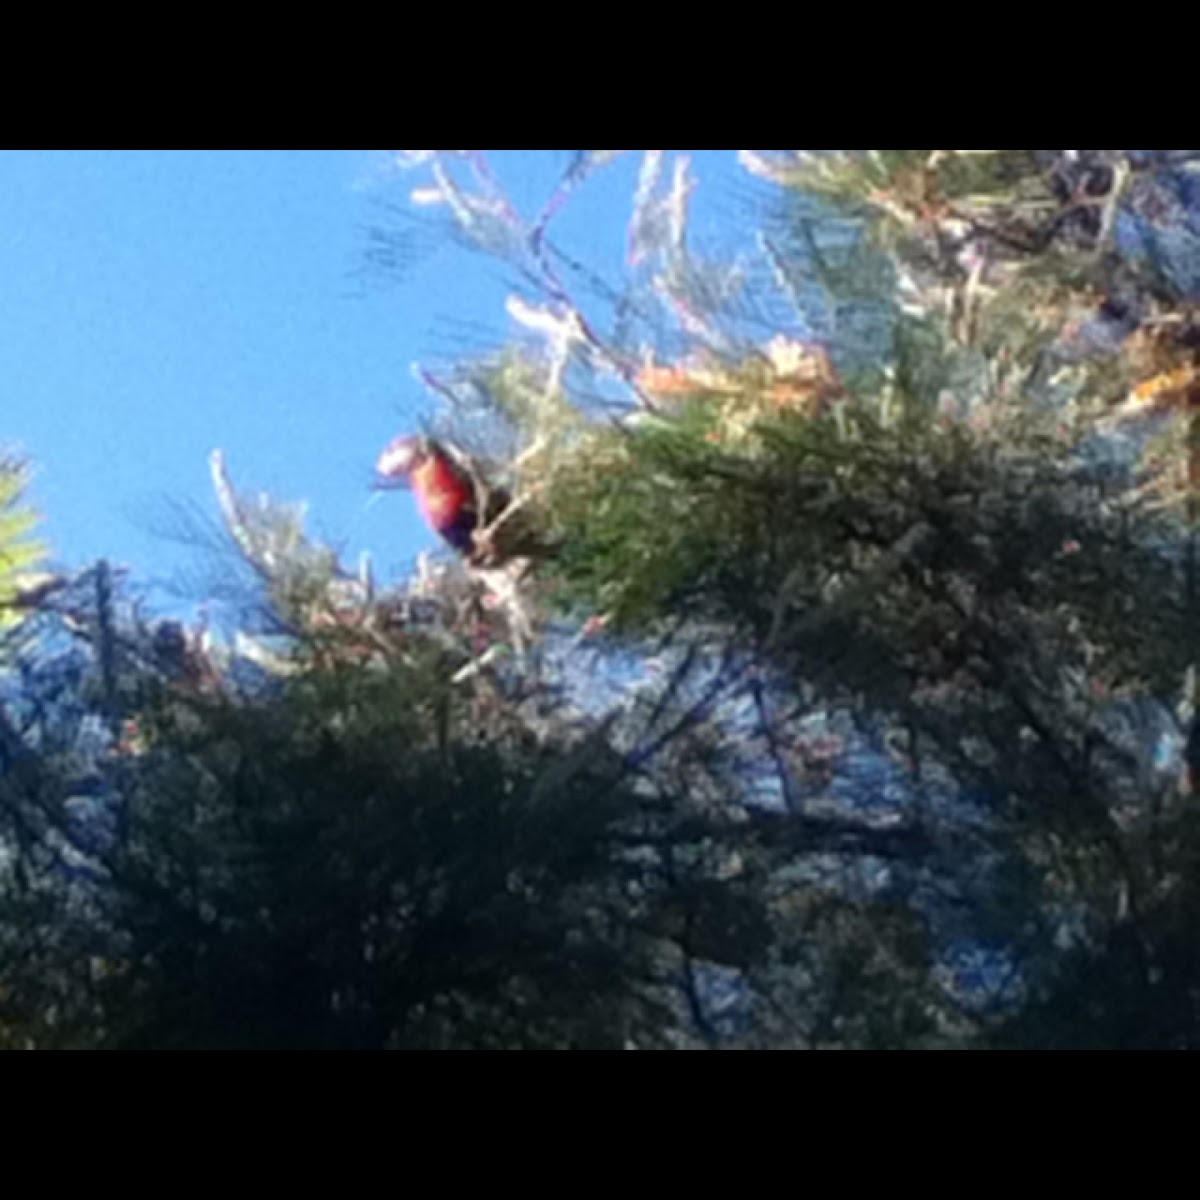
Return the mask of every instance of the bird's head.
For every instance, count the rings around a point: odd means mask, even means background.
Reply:
[[[391,443],[380,457],[376,469],[380,489],[386,489],[408,486],[411,476],[427,462],[433,452],[433,446],[429,439],[421,436],[405,436]]]

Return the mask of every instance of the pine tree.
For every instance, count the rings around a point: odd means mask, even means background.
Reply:
[[[434,570],[390,592],[376,590],[366,573],[351,578],[332,553],[307,538],[296,510],[238,494],[220,462],[214,476],[232,542],[258,593],[257,620],[250,632],[205,641],[172,624],[148,622],[124,596],[119,573],[103,565],[81,577],[55,608],[68,644],[49,636],[22,671],[22,690],[6,707],[20,765],[0,778],[0,811],[14,834],[0,898],[6,918],[0,944],[0,1028],[6,1045],[41,1048],[200,1049],[650,1048],[694,1044],[700,1037],[682,1012],[680,944],[714,945],[748,963],[754,947],[730,928],[756,935],[756,898],[744,888],[716,894],[699,886],[712,867],[681,860],[666,874],[651,849],[664,815],[660,798],[640,787],[607,722],[595,720],[534,669],[479,654],[492,614],[477,609],[470,579]]]
[[[413,198],[448,213],[457,233],[508,264],[521,285],[507,309],[521,333],[491,355],[422,372],[443,407],[430,429],[463,448],[554,552],[501,580],[477,558],[425,557],[412,579],[388,589],[307,536],[300,511],[239,493],[219,457],[213,473],[224,522],[256,599],[223,634],[149,620],[124,600],[120,575],[103,565],[78,577],[38,618],[53,632],[18,660],[21,685],[5,702],[0,1035],[11,1046],[471,1048],[1073,1046],[1188,1048],[1197,1044],[1195,741],[1200,622],[1197,546],[1197,151],[739,151],[763,216],[752,247],[699,252],[688,215],[697,184],[686,156],[641,151],[625,284],[598,279],[558,243],[561,218],[593,176],[638,151],[572,151],[560,184],[535,213],[519,212],[483,151],[403,151],[401,165],[426,173]]]
[[[723,781],[743,805],[770,773],[768,791],[795,823],[830,809],[861,835],[863,798],[833,801],[805,760],[804,720],[840,729],[844,753],[832,776],[875,761],[896,798],[886,807],[908,842],[893,858],[863,853],[861,836],[825,883],[803,849],[760,864],[764,881],[796,876],[793,898],[778,913],[776,952],[787,960],[788,927],[829,905],[868,914],[848,953],[859,964],[882,952],[883,906],[927,932],[886,953],[897,1003],[907,995],[925,1027],[853,1028],[869,991],[865,975],[818,1020],[819,978],[837,980],[840,937],[827,924],[805,967],[790,967],[792,1037],[798,1044],[962,1034],[1057,989],[1075,960],[1120,951],[1134,965],[1133,1008],[1151,1015],[1145,1041],[1189,1042],[1194,975],[1165,931],[1186,923],[1192,822],[1180,758],[1195,710],[1200,621],[1196,585],[1195,235],[1191,231],[1195,151],[741,151],[744,166],[781,196],[759,240],[760,267],[725,273],[691,251],[686,217],[692,186],[686,161],[645,151],[630,256],[647,287],[616,299],[608,325],[571,293],[573,261],[554,246],[549,225],[582,176],[617,152],[582,152],[542,218],[522,221],[477,152],[426,152],[408,162],[433,172],[420,200],[445,204],[464,235],[518,265],[541,299],[517,298],[509,310],[543,340],[459,373],[443,391],[465,412],[482,403],[511,430],[514,491],[532,495],[564,549],[542,578],[566,613],[590,616],[634,654],[663,637],[722,680],[702,722],[719,758],[742,761]],[[990,966],[971,987],[954,980],[955,947],[990,948]],[[760,333],[779,301],[792,305],[791,326]],[[875,881],[851,885],[864,866]]]

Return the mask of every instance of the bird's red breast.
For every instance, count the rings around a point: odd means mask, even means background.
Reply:
[[[435,451],[411,473],[411,482],[424,516],[434,529],[443,531],[460,523],[464,515],[475,507],[476,498],[473,482],[443,454]]]

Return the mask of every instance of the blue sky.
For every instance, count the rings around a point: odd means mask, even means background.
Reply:
[[[213,512],[206,462],[214,447],[226,450],[238,486],[309,502],[314,529],[351,553],[370,549],[384,573],[399,568],[429,542],[404,495],[367,507],[371,468],[383,444],[410,426],[427,401],[410,373],[412,364],[505,336],[505,282],[497,268],[436,241],[401,281],[365,270],[370,228],[385,220],[385,203],[405,204],[412,179],[387,172],[387,152],[371,150],[11,150],[0,153],[0,443],[17,443],[37,465],[34,499],[58,560],[78,567],[102,555],[131,568],[144,585],[171,578],[197,556],[158,531],[170,517],[168,498]],[[573,250],[616,269],[637,165],[631,160],[603,178],[565,225]],[[536,207],[567,162],[564,150],[491,151],[518,202]],[[732,151],[710,151],[701,157],[731,159]]]
[[[365,288],[357,278],[373,201],[368,186],[376,160],[370,151],[250,150],[6,151],[0,158],[0,437],[17,441],[38,465],[36,498],[57,556],[76,565],[105,553],[144,576],[167,574],[188,552],[161,539],[149,527],[165,515],[164,496],[200,504],[211,512],[206,457],[217,446],[227,449],[236,478],[286,497],[308,497],[329,532],[348,537],[362,501],[374,449],[402,422],[415,398],[406,373],[424,338],[415,297],[399,289]]]

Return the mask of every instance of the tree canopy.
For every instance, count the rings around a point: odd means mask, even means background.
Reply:
[[[514,338],[488,354],[424,368],[434,433],[507,503],[487,519],[536,531],[517,558],[426,556],[392,589],[307,536],[300,510],[241,494],[219,455],[212,474],[231,553],[244,569],[246,601],[221,630],[153,619],[106,563],[30,588],[29,520],[13,512],[19,476],[0,474],[0,604],[10,611],[0,747],[0,1043],[13,1047],[375,1049],[937,1048],[1192,1048],[1200,1037],[1194,938],[1200,780],[1200,271],[1199,151],[738,151],[760,222],[753,237],[703,250],[691,233],[692,164],[682,151],[578,151],[536,213],[518,211],[485,151],[397,151],[398,168],[418,175],[412,199],[511,272]],[[564,213],[595,174],[640,154],[625,280],[604,279],[557,239]]]

